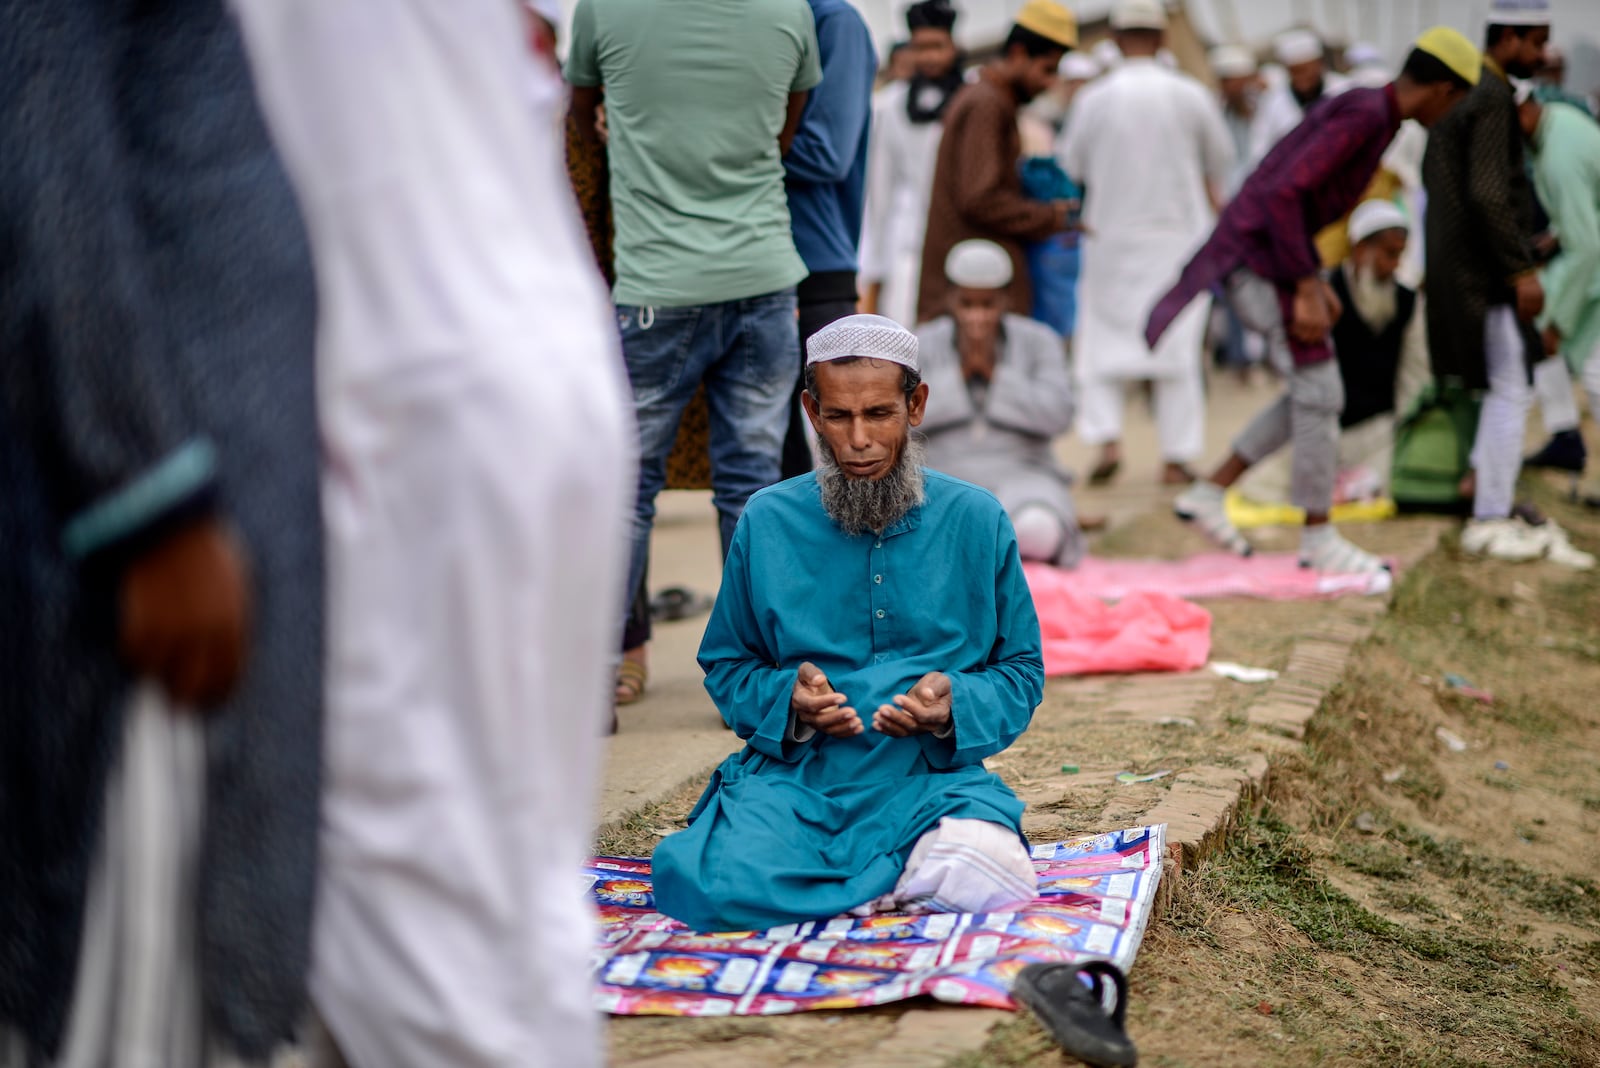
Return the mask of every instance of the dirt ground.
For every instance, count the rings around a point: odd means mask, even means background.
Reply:
[[[1153,923],[1133,972],[1129,1025],[1147,1065],[1600,1065],[1600,700],[1600,578],[1538,565],[1506,566],[1465,559],[1447,544],[1406,575],[1392,608],[1312,723],[1305,752],[1274,756],[1271,797],[1218,854],[1182,878],[1169,914]],[[1238,750],[1249,689],[1226,683],[1191,697],[1192,726],[1120,714],[1116,689],[1092,679],[1052,682],[1034,727],[995,767],[1030,803],[1029,836],[1039,841],[1110,828],[1151,800],[1093,788],[1091,772],[1228,764]],[[882,1037],[906,1006],[868,1012],[774,1020],[613,1019],[608,1032],[616,1065],[697,1047],[744,1054],[744,1064],[847,1063]],[[1281,668],[1300,629],[1326,605],[1214,603],[1214,657]],[[983,1050],[956,1058],[949,1068],[1066,1064],[1030,1019],[1019,1015],[995,1028]],[[608,832],[596,845],[602,852],[639,855],[680,825],[704,780]],[[1155,514],[1118,529],[1097,552],[1173,555],[1197,549],[1166,515]],[[1600,520],[1566,505],[1548,488],[1535,488],[1541,503],[1589,549],[1600,548]],[[1378,552],[1409,529],[1403,521],[1353,532]],[[1492,695],[1492,704],[1450,688],[1450,674]],[[1082,764],[1082,780],[1057,775],[1064,760]],[[1267,535],[1268,548],[1292,548],[1293,534]],[[1442,728],[1468,748],[1455,752],[1436,732]]]
[[[1306,754],[1275,763],[1270,799],[1219,854],[1183,880],[1169,917],[1151,928],[1132,976],[1131,1029],[1146,1065],[1600,1065],[1600,719],[1600,574],[1576,575],[1544,565],[1497,565],[1464,559],[1448,544],[1405,578],[1394,606],[1314,720]],[[1052,1045],[1028,1018],[998,1027],[983,1051],[955,1061],[952,1068],[1060,1063]],[[1563,505],[1546,490],[1539,501],[1587,547],[1600,545],[1600,520]],[[1446,675],[1460,675],[1493,702],[1454,690]],[[1458,753],[1437,733],[1441,728],[1468,747]]]

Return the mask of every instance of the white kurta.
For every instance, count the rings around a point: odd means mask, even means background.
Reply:
[[[934,171],[943,122],[912,124],[907,112],[908,83],[896,82],[879,91],[874,98],[860,257],[859,281],[881,284],[878,312],[912,329],[915,325],[922,252]]]
[[[590,837],[633,474],[615,323],[576,217],[552,114],[564,101],[552,67],[530,109],[531,66],[514,5],[499,0],[237,0],[267,117],[307,214],[320,290],[319,381],[330,592],[326,781],[312,992],[318,1009],[353,1068],[516,1068],[599,1064],[598,1027],[585,977],[593,924],[575,881]]]
[[[1214,220],[1207,182],[1224,187],[1234,160],[1233,145],[1218,103],[1198,82],[1151,59],[1130,59],[1080,92],[1062,145],[1061,163],[1084,188],[1084,235],[1074,356],[1080,381],[1164,378],[1198,373],[1208,304],[1198,300],[1179,317],[1152,353],[1142,336],[1150,309],[1175,281],[1188,258],[1206,236]]]

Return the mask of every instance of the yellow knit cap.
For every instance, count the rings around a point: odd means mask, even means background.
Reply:
[[[1413,44],[1415,48],[1436,58],[1470,85],[1477,85],[1480,80],[1483,62],[1481,53],[1466,37],[1456,30],[1447,26],[1435,26],[1422,33]]]
[[[1059,44],[1065,49],[1075,48],[1078,43],[1076,18],[1069,9],[1054,0],[1027,0],[1015,18],[1015,24],[1040,36]]]

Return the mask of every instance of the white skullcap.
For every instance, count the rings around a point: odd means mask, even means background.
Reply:
[[[1492,0],[1486,21],[1487,25],[1520,26],[1548,26],[1551,22],[1551,16],[1549,0]]]
[[[1120,49],[1113,40],[1105,37],[1092,48],[1092,55],[1099,63],[1103,70],[1110,70],[1123,63],[1124,57]]]
[[[1348,237],[1353,246],[1382,231],[1392,229],[1410,230],[1410,223],[1403,211],[1392,201],[1380,199],[1370,199],[1360,204],[1351,215],[1348,227]]]
[[[1088,81],[1098,76],[1102,72],[1099,64],[1093,57],[1081,52],[1073,51],[1066,54],[1058,66],[1058,74],[1065,81]]]
[[[1165,30],[1168,26],[1168,19],[1163,3],[1159,0],[1117,0],[1110,13],[1110,25],[1115,30]]]
[[[893,320],[882,316],[867,314],[856,314],[838,320],[812,335],[806,344],[808,365],[853,357],[881,360],[898,364],[914,371],[919,371],[917,336]]]
[[[1235,45],[1222,45],[1211,50],[1208,58],[1214,74],[1218,78],[1250,77],[1257,72],[1258,66],[1255,56],[1246,48]]]
[[[1003,289],[1013,280],[1013,265],[1009,253],[996,243],[982,239],[969,239],[956,244],[951,250],[945,261],[945,272],[948,280],[956,286],[975,289]]]
[[[1345,62],[1352,67],[1384,66],[1387,62],[1379,47],[1367,42],[1357,42],[1345,50]]]
[[[1280,63],[1287,67],[1322,59],[1324,55],[1324,44],[1315,32],[1305,29],[1294,29],[1282,33],[1275,39],[1274,46],[1276,57]]]

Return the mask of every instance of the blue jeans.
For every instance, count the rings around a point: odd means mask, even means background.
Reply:
[[[759,296],[709,305],[673,307],[616,306],[624,356],[632,388],[640,441],[640,469],[627,590],[630,600],[644,573],[658,492],[664,487],[666,461],[674,444],[682,414],[703,381],[709,406],[711,477],[724,557],[747,499],[755,492],[778,481],[795,369],[799,362],[794,288]]]

